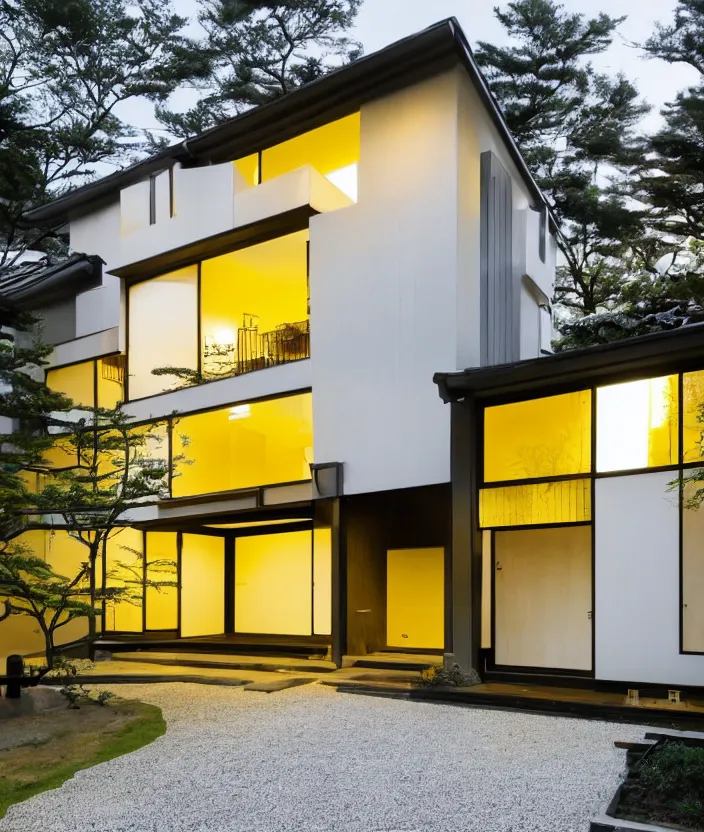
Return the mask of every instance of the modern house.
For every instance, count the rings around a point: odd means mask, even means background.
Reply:
[[[193,649],[329,651],[334,660],[381,651],[451,652],[470,663],[473,631],[464,616],[477,586],[454,564],[453,544],[464,525],[453,502],[452,453],[458,419],[437,395],[433,375],[539,358],[549,349],[557,230],[544,200],[472,58],[466,37],[452,18],[125,170],[94,182],[26,215],[27,223],[68,228],[75,259],[42,282],[20,281],[23,302],[43,312],[46,337],[55,345],[47,384],[85,405],[112,406],[117,402],[139,423],[164,421],[163,438],[149,452],[171,463],[168,498],[133,510],[106,553],[103,574],[130,549],[178,563],[179,589],[145,592],[143,606],[107,605],[100,625],[104,644],[187,644]],[[46,528],[28,532],[25,539],[60,571],[82,556],[65,530]],[[32,621],[14,617],[0,625],[0,642],[30,649]],[[85,635],[84,623],[66,627],[67,642]],[[498,480],[511,478],[499,469],[511,463],[507,449],[496,465]],[[582,417],[582,398],[565,415]]]

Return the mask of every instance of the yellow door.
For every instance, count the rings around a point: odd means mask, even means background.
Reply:
[[[424,548],[418,549],[388,550],[387,555],[387,645],[391,647],[442,650],[444,646],[444,548]]]
[[[592,666],[591,576],[591,526],[572,526],[499,532],[495,532],[495,661],[497,665],[582,670],[590,670]]]

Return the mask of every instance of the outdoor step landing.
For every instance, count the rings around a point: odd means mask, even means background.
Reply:
[[[169,653],[145,651],[113,653],[112,658],[121,662],[144,663],[177,667],[216,668],[232,670],[256,670],[268,672],[287,671],[319,674],[331,672],[337,669],[334,663],[316,658],[308,660],[289,656],[274,656],[268,657],[228,654],[186,653]]]

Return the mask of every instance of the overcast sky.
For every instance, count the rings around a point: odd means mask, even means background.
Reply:
[[[566,9],[592,16],[604,10],[613,16],[627,16],[611,49],[605,55],[596,57],[594,62],[600,70],[615,74],[620,71],[636,83],[642,94],[655,109],[647,121],[647,128],[656,128],[659,121],[658,111],[665,102],[672,99],[678,90],[696,81],[697,73],[688,67],[672,67],[660,61],[644,60],[640,51],[628,44],[645,40],[653,30],[656,21],[670,22],[677,0],[562,0]],[[364,0],[353,36],[363,44],[366,53],[370,53],[447,17],[454,16],[458,18],[471,44],[479,40],[487,40],[497,43],[505,41],[502,29],[493,14],[494,0]],[[121,114],[124,119],[140,127],[155,127],[149,106],[131,104]],[[196,16],[198,0],[173,0],[174,9],[185,16]]]

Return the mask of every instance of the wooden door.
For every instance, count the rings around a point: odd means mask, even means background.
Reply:
[[[392,550],[387,551],[387,647],[442,650],[444,646],[444,548],[424,548],[420,549]]]
[[[591,601],[592,595],[591,542],[592,529],[588,526],[566,527],[495,532],[495,661],[496,665],[581,670],[592,670],[592,640]]]

